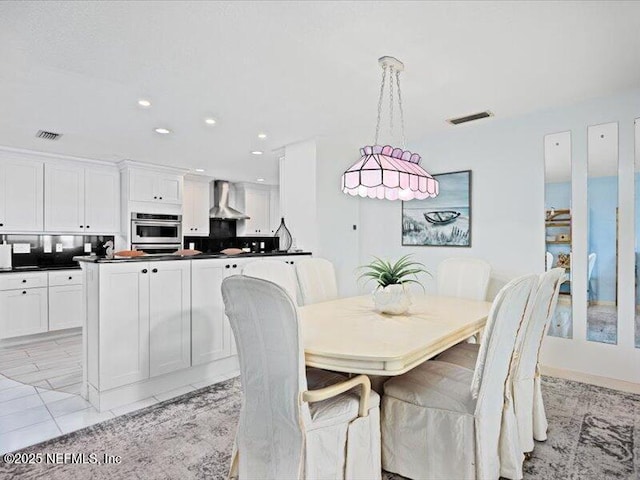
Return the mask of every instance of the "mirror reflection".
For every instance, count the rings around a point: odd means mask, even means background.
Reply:
[[[635,287],[636,297],[635,318],[635,347],[640,349],[640,275],[639,270],[640,250],[639,246],[640,242],[640,119],[636,119],[635,122],[635,257],[636,261],[635,266]]]
[[[617,305],[618,209],[618,124],[614,122],[605,124],[590,126],[588,130],[588,247],[587,270],[587,340],[617,345]]]
[[[548,135],[544,139],[545,185],[545,270],[557,267],[562,267],[566,269],[566,280],[562,285],[555,315],[549,326],[549,335],[564,338],[573,338],[572,323],[571,258],[572,224],[571,219],[571,132],[567,131]]]

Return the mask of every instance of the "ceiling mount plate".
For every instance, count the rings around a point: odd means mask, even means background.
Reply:
[[[378,62],[381,67],[393,67],[394,71],[400,72],[404,71],[404,65],[401,61],[394,57],[390,56],[384,56],[379,58]]]

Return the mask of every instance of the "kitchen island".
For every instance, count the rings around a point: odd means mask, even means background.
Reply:
[[[236,350],[230,326],[224,312],[221,285],[224,278],[240,273],[245,264],[267,258],[278,260],[294,265],[301,255],[312,255],[308,252],[280,254],[198,255],[194,256],[154,255],[132,258],[75,257],[83,269],[86,314],[83,332],[84,370],[84,395],[100,412],[193,384],[208,385],[239,373]]]

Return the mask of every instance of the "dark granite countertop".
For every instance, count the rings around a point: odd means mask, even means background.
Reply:
[[[56,265],[34,266],[20,266],[14,267],[9,270],[4,270],[0,269],[0,274],[7,273],[24,273],[43,272],[47,271],[70,270],[75,270],[80,269],[80,265],[76,263],[71,265]]]
[[[296,256],[301,255],[311,255],[311,252],[270,252],[250,253],[248,252],[235,255],[227,255],[219,253],[204,253],[196,255],[184,255],[163,254],[159,255],[151,254],[129,258],[110,258],[94,256],[79,256],[73,257],[73,260],[78,262],[99,263],[118,263],[148,261],[190,260],[207,259],[234,259],[258,257]]]

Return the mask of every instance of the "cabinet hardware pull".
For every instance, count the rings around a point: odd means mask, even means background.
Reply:
[[[0,227],[3,227],[5,225],[2,223],[0,223]]]
[[[225,265],[225,268],[230,268],[230,265]]]
[[[157,268],[153,268],[155,269],[152,269],[152,273],[157,273],[158,272]]]
[[[24,279],[23,278],[22,283],[26,283],[27,281],[28,280]]]
[[[149,271],[147,269],[143,269],[142,272],[144,274],[145,274]]]
[[[159,197],[160,200],[164,199],[162,198],[164,197]]]
[[[91,227],[88,225],[87,224],[85,228],[87,228],[87,229]]]
[[[28,292],[24,291],[22,293],[23,295],[27,293]]]
[[[80,228],[84,228],[84,226],[82,225],[79,226]]]
[[[72,280],[72,276],[69,276],[68,279],[71,280]]]
[[[155,196],[152,198],[156,199],[159,197]]]
[[[235,264],[234,263],[233,268],[237,268],[237,265]]]

